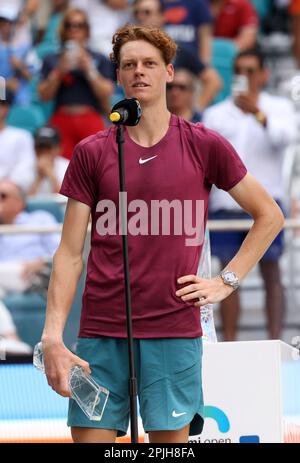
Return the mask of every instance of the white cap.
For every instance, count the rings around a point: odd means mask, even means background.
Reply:
[[[11,5],[2,5],[4,6],[0,6],[0,18],[3,18],[9,21],[14,21],[17,19],[18,15],[18,9],[15,7]]]

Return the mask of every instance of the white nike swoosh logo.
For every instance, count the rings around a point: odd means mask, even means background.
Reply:
[[[176,413],[175,409],[174,411],[173,409],[172,416],[176,418],[186,414],[186,412],[180,413]]]
[[[139,160],[139,164],[143,164],[155,158],[156,157],[158,156],[156,154],[155,156],[145,159],[140,158]]]

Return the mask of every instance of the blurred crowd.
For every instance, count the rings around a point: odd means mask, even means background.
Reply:
[[[168,108],[174,113],[192,122],[204,122],[209,128],[219,131],[234,145],[249,169],[270,192],[283,209],[287,211],[283,185],[282,170],[285,150],[297,141],[297,116],[292,101],[268,91],[271,76],[265,58],[285,54],[292,56],[295,73],[300,67],[300,0],[0,0],[0,224],[50,224],[54,222],[49,213],[27,212],[27,198],[58,193],[74,147],[82,139],[110,125],[108,115],[112,104],[124,96],[116,80],[115,68],[109,59],[112,35],[124,23],[155,26],[163,29],[178,43],[178,52],[174,62],[175,78],[167,87]],[[16,352],[26,352],[30,348],[21,341],[5,303],[4,295],[11,291],[26,293],[34,278],[49,261],[57,245],[57,235],[53,234],[43,241],[37,233],[27,238],[0,234],[0,343]],[[280,338],[285,312],[285,296],[280,274],[279,259],[284,249],[282,233],[259,264],[266,291],[265,307],[270,338]],[[212,252],[224,266],[237,251],[245,234],[238,232],[220,232],[211,235]],[[230,199],[226,193],[213,189],[209,215],[217,221],[248,217]],[[220,304],[225,340],[236,340],[240,310],[239,293],[235,292],[232,297]],[[12,266],[14,278],[3,278],[8,264]],[[25,245],[29,251],[24,255],[20,251]]]

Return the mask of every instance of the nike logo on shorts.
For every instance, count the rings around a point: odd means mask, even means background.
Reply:
[[[156,157],[158,156],[156,155],[149,158],[145,159],[140,158],[139,160],[139,164],[143,164],[155,158]]]
[[[175,409],[174,411],[173,409],[172,416],[176,418],[186,414],[186,412],[180,413],[176,413]]]

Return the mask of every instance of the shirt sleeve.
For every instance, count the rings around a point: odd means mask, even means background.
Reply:
[[[34,180],[35,165],[36,161],[34,150],[34,146],[32,136],[24,131],[23,135],[19,135],[18,144],[16,144],[16,150],[19,149],[18,157],[16,161],[13,169],[9,176],[10,180],[18,185],[25,191],[29,189]]]
[[[259,19],[255,9],[253,5],[249,2],[244,1],[242,5],[239,13],[240,23],[240,28],[252,26],[254,27],[258,26],[259,23]]]
[[[275,148],[279,147],[284,148],[296,141],[297,137],[297,119],[295,110],[292,104],[288,101],[282,101],[280,106],[275,112],[275,110],[268,112],[267,117],[267,125],[266,129],[271,145]]]
[[[199,143],[200,158],[206,181],[210,184],[215,185],[220,189],[227,191],[234,187],[239,181],[243,179],[247,172],[246,166],[245,165],[232,145],[222,136],[216,132],[205,127],[201,124],[197,124],[201,133]]]
[[[96,195],[97,191],[95,179],[95,171],[96,167],[94,158],[91,151],[88,148],[88,143],[83,144],[79,143],[75,148],[70,162],[66,171],[60,192],[61,194],[85,204],[92,208],[96,200]]]

